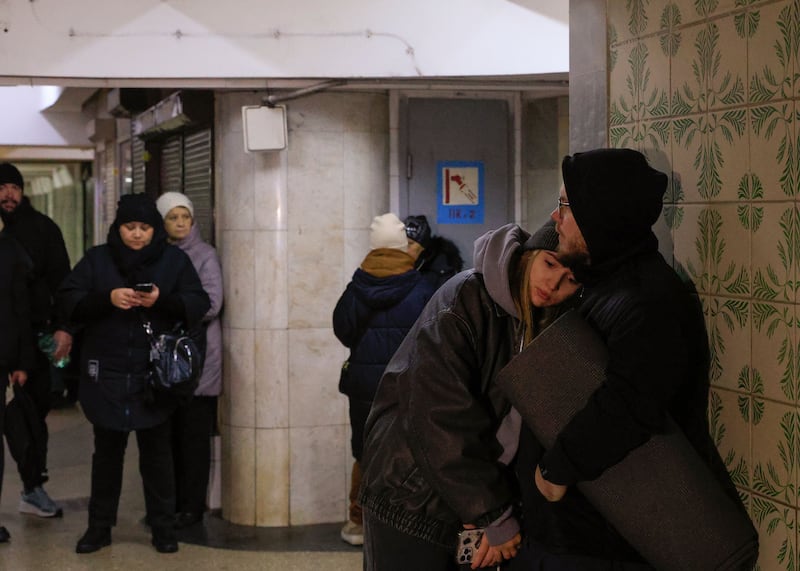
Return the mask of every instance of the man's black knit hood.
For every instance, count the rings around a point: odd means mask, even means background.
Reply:
[[[630,149],[599,149],[564,157],[562,163],[562,172],[568,203],[586,242],[593,268],[647,249],[657,249],[657,240],[651,229],[661,213],[668,177],[663,173],[650,167],[643,153]]]

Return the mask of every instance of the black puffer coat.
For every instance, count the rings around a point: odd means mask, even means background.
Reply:
[[[149,343],[142,324],[142,313],[150,320],[156,332],[172,329],[179,321],[191,326],[199,322],[210,306],[209,299],[188,256],[176,246],[164,244],[162,254],[151,263],[140,269],[135,281],[152,281],[160,290],[158,302],[151,308],[122,310],[110,304],[111,289],[132,286],[131,279],[124,277],[115,263],[110,246],[106,244],[90,249],[63,283],[59,292],[59,302],[71,320],[84,325],[81,353],[81,381],[79,396],[83,410],[90,422],[108,429],[127,431],[147,428],[165,422],[177,403],[161,397],[150,403],[145,381],[149,359]]]

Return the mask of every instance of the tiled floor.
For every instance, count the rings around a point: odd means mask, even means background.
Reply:
[[[143,497],[134,435],[129,440],[118,525],[114,528],[112,545],[93,554],[79,555],[74,552],[75,543],[86,527],[92,445],[91,427],[77,408],[53,411],[48,421],[51,433],[49,466],[50,480],[45,487],[52,497],[64,507],[64,517],[59,519],[45,519],[18,514],[17,507],[21,486],[15,464],[6,451],[6,472],[0,504],[0,523],[8,528],[12,537],[8,544],[0,544],[0,571],[49,570],[69,571],[76,570],[185,570],[198,571],[208,569],[244,571],[252,570],[309,571],[323,569],[335,571],[356,571],[362,568],[361,550],[343,543],[338,536],[341,523],[287,528],[255,528],[231,525],[218,517],[207,515],[204,525],[183,535],[178,554],[158,554],[151,545],[149,531],[141,522],[144,515]]]

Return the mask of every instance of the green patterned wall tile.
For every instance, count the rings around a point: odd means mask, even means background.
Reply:
[[[752,107],[748,110],[748,130],[751,143],[749,151],[751,175],[761,188],[760,196],[752,196],[756,200],[780,200],[796,196],[798,181],[798,146],[794,136],[795,122],[794,104],[787,101],[777,101],[771,104]]]
[[[750,489],[752,484],[751,469],[752,462],[751,457],[750,438],[751,426],[759,423],[763,415],[763,400],[755,410],[751,405],[753,400],[750,394],[724,390],[711,390],[709,400],[709,424],[712,437],[723,459],[735,485],[740,489]]]
[[[752,443],[752,490],[761,497],[790,506],[796,506],[797,492],[798,456],[800,452],[800,416],[795,406],[769,400],[765,400],[761,422],[751,425]]]
[[[661,27],[661,16],[664,9],[670,2],[666,0],[615,0],[607,3],[607,14],[609,21],[613,22],[619,41],[650,35],[658,31]]]
[[[705,17],[697,11],[696,0],[674,0],[672,2],[681,14],[683,24],[691,24],[703,19]]]
[[[664,38],[660,35],[647,38],[641,42],[644,49],[644,63],[642,71],[637,77],[638,81],[640,113],[643,120],[656,119],[663,119],[670,115],[669,95],[670,91],[670,54],[665,52],[662,46]]]
[[[697,58],[712,64],[707,70],[709,82],[708,96],[710,108],[715,109],[721,109],[744,104],[746,100],[747,58],[747,37],[742,35],[733,13],[715,21],[707,27],[707,43],[705,47],[711,51],[708,58]]]
[[[685,198],[689,201],[699,200],[706,201],[736,200],[738,183],[746,171],[748,157],[747,134],[747,115],[745,109],[737,108],[710,114],[689,115],[672,119],[673,155],[675,164],[683,167],[681,174]]]
[[[793,305],[767,302],[754,300],[751,304],[752,336],[752,352],[751,361],[753,370],[757,371],[763,384],[764,397],[782,402],[795,403],[798,399],[798,354],[796,342],[796,332],[795,311]],[[739,374],[738,370],[734,373]]]
[[[755,571],[795,571],[797,567],[797,553],[796,526],[797,510],[776,503],[754,494],[750,502],[750,512],[759,534],[759,558]]]
[[[667,2],[661,12],[659,28],[659,42],[661,51],[665,56],[670,57],[674,56],[677,52],[683,39],[681,28],[683,21],[683,17],[678,6],[673,2]]]
[[[612,1],[607,3],[607,18],[610,30],[609,37],[609,43],[612,47],[618,42],[623,42],[635,38],[638,34],[632,32],[631,30],[628,6],[629,2],[625,1]]]
[[[615,49],[615,64],[610,71],[609,80],[609,122],[611,128],[632,124],[638,118],[639,95],[631,78],[635,72],[634,68],[639,58],[635,55],[641,51],[638,42],[630,42],[618,45]]]
[[[701,223],[701,219],[705,216],[706,209],[698,205],[681,205],[680,210],[681,223],[677,228],[673,228],[672,235],[674,262],[676,267],[682,275],[686,275],[695,285],[696,289],[702,294],[710,293],[709,264],[709,256],[706,248],[708,232],[708,224]]]
[[[707,303],[709,317],[708,324],[708,335],[711,352],[711,362],[710,377],[714,387],[731,389],[741,389],[741,372],[750,370],[751,352],[751,305],[748,299],[714,296],[710,296]]]
[[[711,130],[705,134],[701,153],[697,158],[703,164],[698,185],[708,199],[715,201],[738,201],[739,186],[742,179],[748,172],[750,144],[749,146],[747,111],[743,108],[734,108],[709,114]]]
[[[703,155],[703,144],[707,138],[706,133],[711,129],[707,114],[695,114],[674,118],[671,122],[671,132],[673,167],[679,180],[683,195],[683,200],[687,202],[698,202],[707,200],[701,193],[700,185],[701,179],[699,168],[702,163],[696,163],[697,159]]]
[[[706,233],[708,239],[702,254],[708,257],[708,268],[710,284],[709,289],[710,293],[726,296],[746,297],[750,294],[751,261],[750,256],[750,231],[742,226],[736,204],[717,204],[702,210],[699,223]]]
[[[763,203],[763,218],[758,228],[752,231],[752,269],[753,297],[759,300],[796,303],[797,283],[798,248],[800,244],[800,224],[798,224],[798,211],[794,202]]]
[[[749,103],[762,103],[790,97],[792,93],[792,44],[797,40],[792,38],[791,9],[786,2],[758,6],[750,9],[744,13],[742,27],[752,34],[748,42],[748,66],[749,70],[747,91]]]
[[[706,40],[707,34],[705,25],[686,27],[680,33],[680,41],[677,45],[677,50],[671,58],[670,70],[657,70],[660,74],[669,72],[671,81],[670,86],[670,103],[671,113],[676,116],[683,116],[693,113],[703,112],[707,110],[707,98],[705,92],[707,87],[709,74],[705,70],[704,61],[709,58],[701,56],[701,50]]]

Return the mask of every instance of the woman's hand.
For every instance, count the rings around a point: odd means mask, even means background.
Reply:
[[[550,502],[556,502],[562,499],[567,490],[567,486],[555,484],[548,481],[542,476],[540,468],[537,465],[535,473],[535,483],[540,493]]]
[[[137,293],[131,288],[118,288],[112,290],[110,296],[112,304],[116,307],[125,310],[141,306],[141,302],[138,297]]]
[[[138,303],[143,307],[149,308],[153,306],[157,300],[159,296],[159,291],[158,287],[154,283],[152,290],[149,292],[134,292],[137,298]]]
[[[511,559],[516,556],[521,542],[521,536],[518,532],[512,539],[498,546],[490,546],[488,541],[484,535],[477,550],[473,556],[471,569],[478,569],[483,567],[498,566],[505,560]]]

